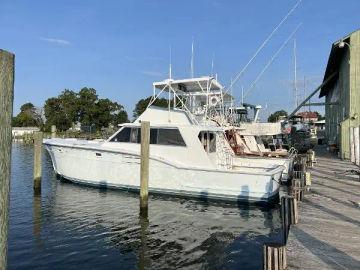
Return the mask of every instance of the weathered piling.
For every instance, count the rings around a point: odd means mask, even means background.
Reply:
[[[34,156],[33,177],[33,183],[34,193],[36,194],[41,193],[41,186],[42,166],[42,147],[43,133],[41,132],[34,132]]]
[[[56,138],[56,134],[57,128],[56,130],[56,125],[52,125],[51,128],[51,138]]]
[[[287,268],[287,267],[286,246],[276,243],[268,243],[263,246],[263,257],[264,255],[263,264],[263,269],[266,270],[283,270]]]
[[[298,223],[299,216],[298,215],[298,207],[296,198],[292,196],[284,195],[286,196],[281,197],[281,216],[282,220],[283,236],[283,242],[285,245],[287,240],[290,227],[290,225],[293,225]]]
[[[316,163],[315,152],[314,150],[310,149],[309,151],[308,149],[307,156],[307,166],[311,168],[312,166],[313,168],[313,164]]]
[[[13,110],[14,77],[14,63],[15,55],[0,49],[0,269],[6,269],[7,265],[7,249],[8,227],[9,196],[10,177],[11,157],[11,149],[12,139],[11,122]]]
[[[150,122],[145,121],[141,121],[141,152],[140,175],[140,212],[144,214],[145,215],[147,215],[148,205],[148,192],[149,170],[149,154],[150,132]]]

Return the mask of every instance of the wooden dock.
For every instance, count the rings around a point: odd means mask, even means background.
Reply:
[[[343,175],[344,171],[353,169],[358,170],[360,168],[348,162],[343,161],[328,153],[323,149],[315,149],[317,156],[317,162],[312,169],[310,169],[312,181],[311,189],[305,195],[304,201],[299,204],[299,224],[291,226],[287,245],[288,265],[288,269],[360,269],[360,185],[359,176],[352,175]]]

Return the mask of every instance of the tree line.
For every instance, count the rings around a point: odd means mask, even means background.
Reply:
[[[40,127],[42,130],[49,131],[52,125],[55,125],[59,131],[65,131],[70,129],[75,124],[80,123],[82,127],[91,127],[91,131],[97,131],[104,127],[105,128],[111,125],[116,126],[122,123],[129,122],[128,114],[122,105],[107,98],[99,98],[95,89],[84,87],[77,92],[67,89],[63,90],[57,97],[48,98],[42,108],[37,108],[31,103],[26,103],[21,106],[19,114],[12,118],[12,125],[18,127],[28,127],[33,126]],[[138,100],[133,111],[133,118],[136,118],[144,112],[152,97]],[[280,110],[275,112],[268,117],[268,122],[276,122],[280,119],[289,116],[285,110]],[[168,107],[168,100],[164,98],[157,98],[153,104],[154,106],[163,107]],[[316,112],[321,120],[321,115]]]
[[[12,125],[18,127],[27,127],[34,126],[39,127],[45,131],[49,131],[54,124],[60,132],[68,130],[76,124],[80,123],[82,127],[91,127],[91,131],[97,131],[104,127],[105,128],[111,125],[116,126],[122,123],[129,122],[128,114],[122,105],[107,98],[99,98],[95,89],[84,87],[77,92],[67,89],[63,90],[57,97],[48,98],[42,108],[37,108],[31,103],[26,103],[21,106],[20,111],[12,120]],[[133,111],[133,117],[136,118],[146,109],[152,97],[148,97],[137,102]],[[160,98],[155,101],[153,105],[161,107],[168,107],[168,99]]]

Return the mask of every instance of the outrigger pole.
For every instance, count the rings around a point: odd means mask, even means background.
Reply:
[[[295,34],[298,30],[302,24],[303,23],[300,23],[282,45],[275,53],[271,58],[269,61],[258,75],[251,85],[250,86],[246,91],[243,97],[244,99],[254,87],[264,73],[267,69],[272,63],[285,46],[287,45],[290,40]]]
[[[225,94],[229,91],[242,75],[248,67],[253,61],[264,47],[265,47],[268,42],[277,31],[287,19],[296,9],[298,7],[302,0],[299,0],[293,7],[285,16],[280,22],[273,30],[270,34],[264,41],[257,50],[253,56],[242,69],[235,77],[233,81],[230,85],[230,86],[226,88]]]
[[[301,107],[309,105],[306,103],[325,85],[339,73],[335,72],[334,72],[320,85],[305,99],[304,100],[304,101],[300,103],[296,109],[286,118],[289,119],[293,116],[299,111]],[[337,105],[335,104],[328,104],[331,105]],[[327,105],[326,103],[323,105]]]

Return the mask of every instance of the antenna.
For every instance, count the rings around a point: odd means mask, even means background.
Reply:
[[[194,38],[192,38],[191,54],[191,78],[194,78]]]
[[[293,51],[294,57],[294,94],[295,108],[299,105],[298,98],[297,80],[297,66],[296,49],[296,39],[294,39]]]
[[[169,51],[169,79],[172,79],[172,48],[170,44]]]
[[[232,84],[235,84],[237,81],[256,57],[265,46],[275,33],[280,27],[295,10],[298,7],[302,0],[299,0],[285,16],[280,22],[273,30],[270,34],[260,46],[257,50],[253,56],[247,63],[243,68],[236,76]],[[228,87],[231,88],[231,87],[232,86]]]
[[[212,56],[211,67],[211,76],[213,76],[214,66],[214,59],[215,55],[213,52]],[[232,84],[232,78],[231,80],[231,86]]]
[[[241,96],[242,94],[241,99],[241,106],[243,106],[244,100],[244,88],[242,84],[242,91]]]

